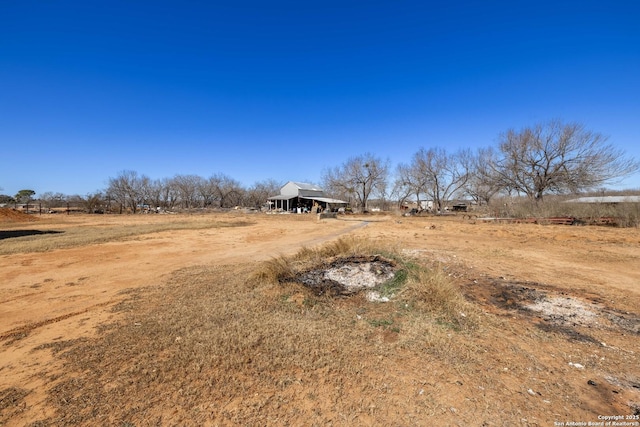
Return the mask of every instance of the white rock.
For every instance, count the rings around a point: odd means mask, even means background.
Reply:
[[[367,293],[366,297],[368,301],[373,302],[389,302],[390,300],[389,298],[385,296],[381,296],[378,292],[372,291],[371,291]]]

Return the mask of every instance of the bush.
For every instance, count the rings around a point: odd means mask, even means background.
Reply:
[[[536,202],[524,198],[515,200],[506,198],[494,201],[489,208],[491,215],[498,217],[519,218],[574,217],[582,224],[589,225],[610,225],[622,227],[640,227],[640,203],[567,203],[567,197],[555,196],[557,197],[547,197],[544,201]]]

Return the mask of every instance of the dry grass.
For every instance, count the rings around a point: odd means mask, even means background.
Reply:
[[[56,414],[33,425],[113,425],[117,426],[178,425],[431,425],[548,425],[552,420],[587,419],[590,408],[570,395],[570,391],[587,380],[573,378],[564,358],[583,361],[602,349],[591,343],[572,343],[557,335],[487,314],[465,298],[447,274],[404,259],[395,248],[361,239],[341,239],[317,249],[304,249],[291,257],[279,257],[265,263],[189,268],[177,271],[163,286],[128,292],[126,301],[113,308],[121,314],[113,324],[103,326],[98,338],[56,342],[33,351],[51,351],[65,362],[65,376],[49,378],[48,402]],[[370,303],[361,295],[344,298],[318,296],[295,280],[299,272],[326,264],[329,258],[379,254],[395,261],[401,276],[392,286],[395,297],[389,304]],[[621,366],[635,366],[624,354],[607,353],[607,363],[622,376]],[[25,399],[18,389],[4,392],[14,400]]]
[[[303,249],[293,258],[278,257],[264,263],[254,276],[257,282],[273,284],[294,281],[302,272],[319,268],[338,258],[348,258],[356,256],[367,256],[382,255],[397,262],[396,277],[388,283],[382,285],[381,290],[383,294],[392,296],[396,305],[406,313],[416,312],[418,316],[432,318],[438,323],[459,331],[470,332],[478,326],[478,309],[470,304],[453,284],[448,276],[437,267],[433,269],[418,265],[402,257],[396,248],[366,239],[343,238],[317,249]]]
[[[56,229],[54,225],[43,225],[32,235],[3,239],[0,248],[0,255],[5,255],[19,253],[44,252],[67,248],[132,239],[143,235],[167,231],[209,229],[228,227],[248,226],[252,223],[245,221],[217,221],[211,220],[205,221],[198,218],[178,221],[138,224],[133,225],[111,224],[102,227],[78,225]],[[24,230],[26,235],[32,230]]]
[[[439,269],[433,270],[427,270],[423,268],[413,269],[407,285],[401,290],[400,297],[405,303],[423,314],[429,314],[435,317],[440,321],[451,325],[454,329],[469,331],[478,326],[478,309],[470,304],[462,295],[457,287],[453,285],[449,277]]]
[[[10,387],[0,391],[0,425],[2,425],[4,415],[8,418],[17,415],[25,406],[23,400],[31,391],[14,387]]]
[[[542,202],[537,203],[527,200],[523,200],[517,203],[505,205],[497,201],[495,205],[489,209],[492,215],[520,218],[541,217],[572,217],[577,218],[587,224],[598,224],[601,218],[611,218],[615,219],[611,225],[622,227],[640,227],[640,203],[621,203],[617,204],[597,203],[565,203],[566,197],[556,197],[550,196]]]
[[[129,302],[118,307],[127,316],[124,321],[103,329],[102,338],[50,346],[50,350],[59,351],[72,375],[55,383],[50,394],[50,403],[57,408],[56,416],[44,423],[86,425],[96,422],[112,425],[231,423],[238,425],[280,425],[297,422],[300,416],[309,417],[309,425],[340,421],[335,414],[342,414],[342,422],[375,419],[372,408],[393,407],[398,396],[381,392],[395,379],[380,373],[399,363],[404,352],[424,351],[452,366],[464,364],[469,360],[460,354],[437,350],[466,347],[455,336],[463,329],[470,330],[469,325],[459,319],[463,309],[470,318],[473,311],[443,275],[432,276],[415,266],[411,267],[401,299],[389,304],[370,303],[360,296],[338,299],[317,296],[292,280],[294,272],[332,257],[384,252],[365,240],[343,239],[319,249],[304,249],[292,258],[278,258],[255,267],[201,267],[181,270],[163,287],[132,294]],[[297,395],[301,389],[307,390],[305,395]]]

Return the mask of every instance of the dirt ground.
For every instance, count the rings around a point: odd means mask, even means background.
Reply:
[[[489,333],[480,346],[497,352],[484,365],[461,372],[436,365],[430,380],[417,387],[416,394],[438,393],[438,409],[417,418],[399,418],[395,425],[449,425],[567,425],[571,422],[605,422],[609,416],[621,416],[620,422],[639,423],[640,408],[640,230],[603,227],[487,223],[455,217],[403,217],[394,215],[352,216],[320,221],[313,215],[275,215],[234,213],[210,215],[229,222],[243,221],[246,225],[226,228],[169,230],[103,243],[48,251],[0,255],[0,426],[35,425],[56,415],[48,397],[51,379],[69,375],[56,352],[36,351],[62,339],[97,338],[101,326],[115,322],[122,313],[112,309],[125,300],[132,289],[160,286],[181,268],[199,266],[238,266],[238,271],[245,271],[247,266],[350,235],[393,243],[402,254],[444,269],[468,300],[478,305],[485,314],[510,322],[506,342]],[[96,228],[125,223],[133,225],[175,220],[176,216],[162,215],[117,216],[43,215],[36,221],[0,221],[0,247],[23,231],[60,231],[80,227]],[[412,356],[385,373],[406,386],[409,382],[407,371],[422,364],[419,357]],[[382,425],[395,419],[389,407],[384,412],[353,423],[334,421],[334,425]],[[495,375],[485,383],[501,389],[488,392],[480,379]],[[510,354],[524,355],[521,361],[511,360]],[[411,405],[398,397],[398,408]],[[311,425],[302,420],[289,425]],[[324,410],[332,412],[329,402]]]

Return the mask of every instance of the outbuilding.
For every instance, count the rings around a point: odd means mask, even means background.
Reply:
[[[290,212],[291,211],[299,213],[306,212],[311,212],[315,213],[319,211],[330,210],[336,210],[341,207],[346,207],[349,203],[344,201],[327,197],[322,189],[312,184],[290,181],[280,188],[280,194],[268,198],[271,208],[280,211]]]

